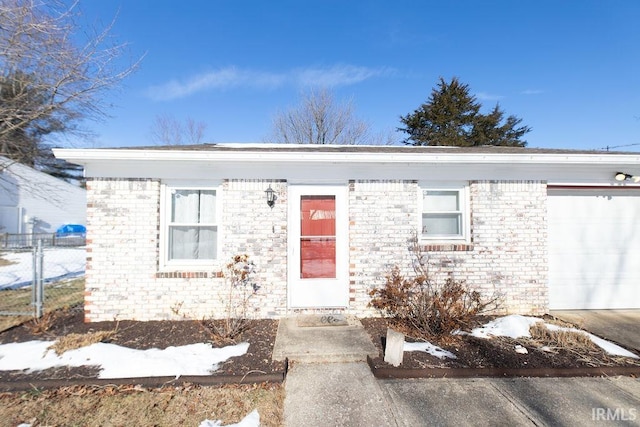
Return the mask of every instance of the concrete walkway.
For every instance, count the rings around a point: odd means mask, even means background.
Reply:
[[[285,384],[285,425],[293,427],[304,426],[419,426],[423,425],[452,426],[539,426],[640,425],[640,380],[626,377],[600,378],[436,379],[394,380],[376,380],[364,360],[367,354],[377,354],[375,347],[358,321],[352,318],[346,326],[301,327],[295,318],[281,320],[274,349],[274,359],[290,358],[290,369]]]
[[[280,321],[273,354],[275,360],[289,359],[290,367],[285,384],[286,395],[284,408],[285,426],[319,426],[397,426],[379,383],[374,378],[366,362],[367,355],[376,356],[378,352],[358,320],[351,318],[347,318],[344,326],[298,326],[302,324],[314,324],[306,319],[300,322],[295,318],[288,318]]]

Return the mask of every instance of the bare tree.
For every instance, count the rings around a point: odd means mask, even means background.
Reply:
[[[300,105],[286,112],[278,112],[273,120],[272,131],[272,140],[276,142],[304,144],[332,144],[349,145],[370,143],[370,126],[365,122],[356,118],[353,113],[353,106],[351,102],[339,104],[334,101],[333,93],[325,89],[317,91],[310,91],[303,94]]]
[[[189,145],[202,144],[206,127],[206,123],[202,122],[198,122],[191,118],[187,118],[183,123],[178,120],[173,116],[164,114],[155,117],[151,127],[151,138],[154,143],[161,145],[174,145],[191,144]]]
[[[84,120],[99,120],[107,117],[104,93],[117,87],[119,83],[136,69],[140,61],[134,61],[123,67],[116,63],[126,51],[126,45],[114,43],[110,35],[114,22],[102,29],[86,29],[79,24],[80,14],[78,2],[69,3],[62,0],[1,0],[0,5],[0,154],[13,160],[33,166],[49,147],[45,140],[56,135],[85,134],[80,125]]]

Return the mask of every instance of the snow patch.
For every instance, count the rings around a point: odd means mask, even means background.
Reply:
[[[421,351],[426,352],[432,355],[441,359],[446,358],[457,359],[456,355],[433,344],[429,342],[416,342],[412,343],[408,342],[404,342],[403,351]]]
[[[215,349],[209,344],[201,343],[176,347],[169,347],[163,350],[158,349],[138,350],[107,343],[99,343],[66,352],[59,356],[50,348],[54,341],[31,341],[22,343],[12,343],[0,345],[0,370],[26,370],[30,372],[61,366],[77,367],[82,366],[97,366],[101,368],[98,378],[105,379],[167,376],[178,377],[184,375],[206,376],[218,369],[219,364],[231,358],[245,354],[249,347],[249,342]]]
[[[640,357],[633,353],[609,341],[605,340],[590,333],[585,331],[574,328],[562,327],[552,324],[545,324],[548,329],[552,331],[556,331],[558,330],[582,333],[588,336],[592,342],[601,348],[606,352],[611,355],[620,356],[638,359]]]
[[[552,331],[560,330],[577,332],[585,334],[590,338],[592,342],[609,354],[619,356],[634,358],[638,359],[640,357],[615,344],[605,340],[585,331],[574,328],[561,327],[553,324],[549,324],[538,318],[519,315],[508,315],[496,319],[482,326],[471,331],[470,335],[482,338],[489,338],[499,336],[505,336],[516,339],[522,337],[531,337],[529,330],[530,326],[538,322],[543,322],[546,327]]]
[[[227,425],[226,427],[260,427],[260,419],[258,411],[256,409],[243,418],[239,423]],[[204,420],[198,427],[222,427],[222,424],[220,420],[213,421],[209,420]]]
[[[542,322],[542,320],[538,318],[519,315],[510,315],[508,316],[501,317],[489,322],[481,327],[473,329],[470,334],[470,335],[481,338],[489,338],[497,336],[506,336],[512,338],[527,337],[531,337],[529,330],[530,326],[538,322]]]
[[[81,276],[85,274],[86,262],[86,248],[47,248],[43,250],[43,264],[44,278],[45,282],[52,282],[64,279]],[[0,289],[16,289],[31,285],[33,278],[33,254],[30,250],[29,252],[4,252],[3,258],[12,263],[0,268]]]

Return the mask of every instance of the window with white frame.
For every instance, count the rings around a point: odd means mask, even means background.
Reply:
[[[467,240],[468,220],[466,186],[461,186],[448,188],[421,186],[420,190],[421,222],[420,226],[422,238],[426,239],[443,240]]]
[[[163,247],[163,265],[167,267],[186,266],[184,267],[209,265],[217,258],[218,248],[218,191],[216,187],[194,187],[166,185],[164,189],[163,200],[163,223],[161,239]]]

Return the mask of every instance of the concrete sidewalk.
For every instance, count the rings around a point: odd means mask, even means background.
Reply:
[[[598,378],[429,379],[401,380],[376,380],[364,360],[367,354],[377,354],[375,347],[358,321],[351,318],[346,326],[300,327],[295,318],[281,320],[274,348],[274,358],[290,360],[290,369],[285,382],[286,392],[284,414],[286,426],[391,426],[446,425],[465,426],[525,425],[530,426],[555,425],[563,426],[614,425],[640,425],[640,380],[626,377]]]
[[[606,378],[509,378],[449,379],[379,380],[389,402],[397,426],[516,426],[600,426],[604,425],[631,426],[640,426],[640,380],[628,377]]]

